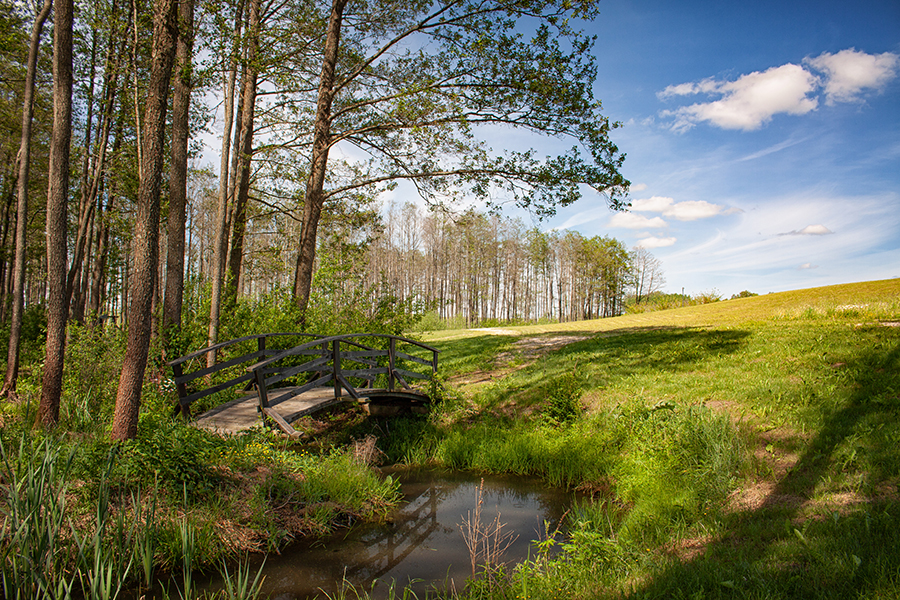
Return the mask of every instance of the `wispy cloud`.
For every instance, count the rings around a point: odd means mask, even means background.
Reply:
[[[778,235],[813,235],[817,236],[833,234],[834,232],[822,224],[818,224],[814,225],[808,225],[802,229],[780,234]]]
[[[826,104],[858,101],[865,91],[881,91],[887,83],[895,77],[900,63],[900,56],[893,53],[870,55],[851,48],[834,54],[824,53],[815,58],[808,58],[803,61],[810,69],[791,63],[744,75],[733,81],[720,81],[710,78],[694,83],[685,83],[669,86],[656,95],[663,100],[692,95],[717,96],[721,98],[661,112],[661,116],[674,119],[670,128],[681,133],[700,123],[706,122],[724,129],[735,129],[747,131],[758,129],[778,114],[801,115],[816,110],[819,104],[819,92],[824,93]],[[821,78],[812,71],[822,73]]]
[[[735,161],[740,162],[755,160],[771,154],[776,153],[788,148],[807,141],[810,138],[797,139],[790,139],[768,147],[756,152],[740,158]]]

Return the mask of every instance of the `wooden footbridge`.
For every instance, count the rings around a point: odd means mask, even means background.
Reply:
[[[403,409],[424,411],[431,400],[425,388],[410,385],[410,381],[429,381],[437,369],[438,349],[403,337],[381,334],[348,334],[328,337],[305,333],[270,333],[247,336],[213,345],[169,362],[179,396],[176,412],[190,418],[195,402],[202,412],[195,418],[198,426],[224,433],[234,433],[250,428],[261,419],[294,437],[298,435],[291,424],[297,419],[340,402],[351,401],[364,405],[371,414],[383,414]],[[216,356],[215,364],[206,367],[210,352]]]

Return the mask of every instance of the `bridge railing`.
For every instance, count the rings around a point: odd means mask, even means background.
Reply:
[[[254,376],[262,409],[269,408],[312,389],[330,384],[333,388],[335,398],[340,398],[345,390],[350,397],[358,400],[375,392],[396,392],[398,385],[407,390],[412,389],[407,380],[430,378],[437,370],[439,350],[420,342],[388,334],[346,334],[338,336],[323,337],[285,350],[269,358],[247,367],[247,372]],[[277,401],[270,402],[268,391],[288,380],[304,373],[313,374],[306,382],[292,388],[290,392],[279,395]],[[308,354],[314,357],[302,364],[285,367],[281,364],[289,358]],[[374,387],[377,381],[383,381],[386,387],[382,389]],[[421,366],[428,366],[427,373],[421,372]],[[418,352],[424,356],[418,356],[413,352]],[[352,380],[360,381],[357,386]],[[420,367],[416,370],[410,364]]]
[[[250,335],[218,343],[183,356],[167,363],[172,369],[179,399],[175,411],[189,417],[191,404],[198,400],[243,384],[245,390],[249,390],[255,382],[253,372],[247,372],[244,366],[281,353],[283,348],[272,347],[271,341],[280,338],[296,337],[318,339],[324,336],[308,333],[270,333]],[[217,360],[212,366],[206,367],[209,353],[226,356],[225,360]],[[242,345],[252,347],[249,352],[240,349]],[[203,386],[190,385],[203,379]]]

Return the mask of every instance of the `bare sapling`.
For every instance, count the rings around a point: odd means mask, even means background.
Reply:
[[[473,579],[480,565],[490,581],[505,563],[501,560],[508,549],[518,538],[512,531],[506,530],[499,511],[494,519],[486,523],[482,522],[484,499],[483,487],[484,483],[483,477],[476,492],[476,502],[473,510],[467,511],[467,515],[458,526],[468,549]]]

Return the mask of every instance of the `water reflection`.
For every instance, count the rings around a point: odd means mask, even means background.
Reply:
[[[400,509],[384,524],[358,526],[334,536],[292,548],[279,556],[270,556],[266,562],[263,595],[281,600],[304,599],[337,591],[343,580],[371,591],[374,598],[385,596],[392,581],[401,586],[412,583],[417,592],[436,586],[461,588],[471,573],[469,554],[458,526],[475,506],[481,478],[473,474],[428,470],[396,471],[392,474],[401,480],[404,499]],[[570,496],[561,490],[546,489],[538,480],[509,477],[484,477],[482,523],[488,523],[500,513],[504,528],[518,536],[506,552],[504,560],[517,563],[535,552],[531,543],[543,534],[545,520],[555,527],[570,504]]]

